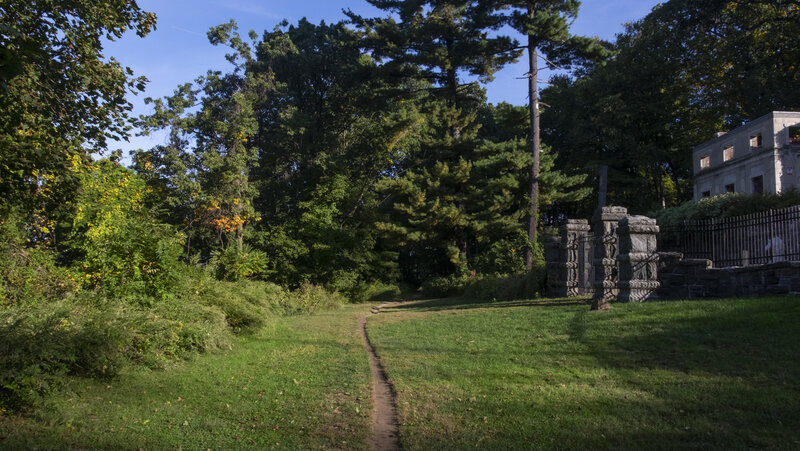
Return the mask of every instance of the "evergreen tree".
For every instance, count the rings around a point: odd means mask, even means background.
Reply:
[[[345,290],[369,278],[391,281],[396,278],[396,254],[381,243],[374,226],[377,207],[381,201],[374,184],[386,174],[393,172],[407,141],[414,139],[413,129],[421,120],[410,95],[398,96],[403,90],[412,88],[382,76],[374,59],[363,52],[361,36],[341,23],[315,25],[302,19],[297,25],[285,25],[265,34],[257,52],[259,62],[273,73],[276,89],[260,113],[259,150],[259,208],[264,219],[254,240],[270,254],[270,274],[280,282],[294,285],[306,280]]]
[[[389,76],[421,80],[429,84],[428,94],[419,101],[420,112],[426,119],[425,124],[417,129],[419,138],[414,149],[408,152],[397,172],[379,185],[393,204],[390,221],[380,224],[381,230],[391,233],[404,248],[408,259],[412,254],[428,261],[432,249],[439,249],[433,273],[463,272],[467,267],[467,242],[474,233],[474,221],[467,204],[474,189],[471,185],[472,155],[478,143],[476,139],[478,126],[475,111],[486,101],[478,84],[461,80],[464,73],[486,80],[491,79],[493,73],[518,55],[515,43],[506,36],[489,37],[488,31],[495,25],[492,17],[476,7],[477,2],[458,0],[434,1],[406,1],[369,0],[371,4],[389,13],[389,18],[365,19],[350,13],[351,20],[365,30],[370,46],[383,63],[383,71]]]
[[[526,37],[529,69],[528,75],[529,81],[528,88],[530,120],[530,150],[532,161],[530,168],[528,234],[529,241],[535,244],[540,201],[540,174],[541,170],[540,155],[540,112],[538,86],[539,66],[539,54],[543,55],[548,64],[554,67],[569,68],[573,63],[583,60],[595,58],[603,53],[603,46],[596,40],[569,34],[569,24],[577,15],[580,4],[578,0],[493,0],[480,3],[480,9],[496,14],[499,19],[496,23],[507,23]],[[533,250],[529,247],[526,253],[526,267],[531,270],[533,263]]]

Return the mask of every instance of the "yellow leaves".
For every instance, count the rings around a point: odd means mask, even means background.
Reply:
[[[29,137],[34,135],[34,131],[31,129],[23,127],[22,127],[18,129],[17,128],[17,133],[20,137],[21,136]]]
[[[249,222],[246,218],[241,216],[237,214],[229,217],[222,215],[210,221],[211,225],[218,230],[223,230],[227,232],[231,232],[238,229]]]

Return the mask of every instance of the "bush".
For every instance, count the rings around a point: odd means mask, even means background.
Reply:
[[[85,287],[102,289],[117,295],[135,292],[158,298],[167,294],[175,279],[174,268],[182,251],[180,234],[171,226],[157,222],[145,204],[148,191],[144,181],[137,175],[109,160],[101,160],[83,169],[75,169],[80,180],[79,193],[74,202],[75,212],[67,245],[76,271],[82,274],[81,283]]]
[[[132,363],[157,368],[194,353],[229,348],[233,334],[257,330],[267,324],[271,316],[310,313],[344,304],[344,296],[306,283],[293,293],[271,283],[244,280],[236,283],[217,280],[201,268],[175,263],[176,280],[170,294],[156,298],[135,291],[124,295],[115,295],[122,287],[113,290],[86,290],[60,300],[48,294],[22,302],[6,303],[0,307],[0,408],[27,405],[61,385],[66,377],[74,375],[105,378],[112,377],[123,367]]]
[[[424,281],[421,286],[421,291],[425,296],[434,298],[452,296],[462,294],[467,285],[469,277],[466,275],[459,274],[443,277],[432,277]]]
[[[31,246],[23,236],[24,225],[15,212],[9,212],[0,221],[0,307],[7,306],[30,305],[62,298],[78,290],[79,285],[69,270],[57,267],[55,262],[56,253],[49,249]]]
[[[676,207],[661,209],[648,214],[656,219],[659,225],[665,228],[680,226],[684,221],[731,217],[766,211],[773,209],[781,209],[800,204],[800,191],[795,188],[791,188],[787,191],[777,194],[769,193],[754,195],[749,195],[741,193],[730,193],[702,199],[698,201],[688,201]]]
[[[267,256],[263,251],[255,250],[250,246],[245,244],[239,249],[232,246],[214,253],[210,262],[209,266],[215,274],[217,279],[229,281],[240,281],[252,276],[264,273],[267,267]]]
[[[529,242],[526,230],[517,230],[516,233],[512,234],[505,238],[492,241],[489,247],[481,250],[481,252],[476,255],[471,263],[470,267],[483,274],[513,274],[525,271],[525,250]],[[537,246],[534,252],[536,255],[541,254],[541,250],[542,246]]]
[[[490,275],[474,274],[467,276],[456,276],[431,278],[424,282],[421,288],[424,294],[429,297],[463,296],[468,298],[481,299],[493,301],[500,300],[528,299],[537,297],[544,292],[546,285],[546,271],[543,264],[537,264],[530,273],[526,273],[506,275]]]
[[[531,273],[500,276],[477,276],[469,280],[463,292],[463,296],[469,298],[496,301],[537,298],[544,292],[546,280],[546,272],[540,267],[536,267]]]
[[[285,315],[310,314],[321,310],[341,307],[346,301],[342,295],[336,292],[331,292],[322,287],[313,285],[308,283],[304,283],[296,290],[288,293],[280,298],[276,307],[279,313]]]
[[[0,402],[11,407],[28,404],[60,386],[66,376],[73,375],[104,378],[113,377],[122,368],[130,363],[142,364],[152,368],[159,368],[170,362],[194,352],[207,351],[229,347],[231,335],[223,314],[217,309],[175,299],[156,303],[152,309],[144,309],[127,299],[108,300],[93,293],[85,293],[70,300],[46,303],[33,306],[4,309],[0,314]]]
[[[360,284],[354,289],[351,295],[351,301],[357,303],[373,301],[392,301],[401,299],[403,295],[403,290],[396,284],[390,284],[378,281],[373,281]]]

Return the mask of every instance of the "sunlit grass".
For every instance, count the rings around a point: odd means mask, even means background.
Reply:
[[[305,317],[282,318],[260,335],[239,341],[232,352],[201,356],[166,371],[130,371],[111,381],[83,379],[72,380],[66,390],[39,407],[29,416],[0,416],[0,448],[158,449],[262,449],[274,447],[301,449],[365,449],[371,425],[369,417],[371,407],[370,374],[367,357],[357,330],[357,317],[367,311],[365,306],[352,306],[342,309]]]
[[[590,312],[587,305],[554,305],[566,301],[547,301],[462,305],[453,300],[421,303],[409,308],[387,309],[369,322],[369,333],[398,393],[402,442],[407,449],[526,449],[557,448],[576,449],[621,448],[635,449],[672,448],[721,449],[761,447],[798,448],[800,439],[800,298],[786,298],[648,303],[640,305],[615,305],[610,312]]]

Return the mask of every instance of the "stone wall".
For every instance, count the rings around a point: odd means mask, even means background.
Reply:
[[[660,253],[658,276],[660,287],[657,293],[660,299],[685,299],[708,298],[741,297],[771,295],[800,294],[800,262],[781,262],[743,267],[721,268],[712,268],[712,261],[704,259],[684,259],[681,253]]]

